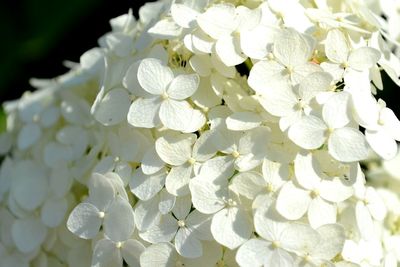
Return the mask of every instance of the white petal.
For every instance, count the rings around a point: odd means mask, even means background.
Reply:
[[[168,213],[172,210],[175,205],[176,201],[176,197],[168,192],[166,189],[162,189],[159,194],[160,198],[158,206],[160,213],[164,215]]]
[[[190,181],[189,186],[192,195],[192,199],[193,205],[196,209],[203,213],[207,214],[211,214],[216,212],[223,208],[225,204],[221,200],[217,192],[221,189],[214,184],[207,181],[205,181],[200,178],[195,177]]]
[[[348,59],[348,63],[350,67],[356,70],[362,71],[370,68],[374,66],[377,62],[381,56],[381,53],[377,50],[373,48],[369,47],[361,47],[351,52]]]
[[[41,219],[44,224],[49,227],[55,227],[60,225],[63,221],[65,217],[68,208],[68,204],[66,199],[64,198],[60,198],[62,199],[48,199],[44,204],[42,207],[41,212]]]
[[[0,133],[0,154],[3,155],[7,154],[11,148],[13,143],[13,137],[11,133],[7,132],[4,132]]]
[[[323,121],[317,117],[311,115],[309,116],[305,116],[299,121],[295,123],[289,128],[288,135],[291,140],[296,144],[303,148],[308,149],[316,149],[320,147],[325,142],[326,138],[326,132],[327,128]]]
[[[122,82],[125,88],[134,95],[136,96],[143,97],[151,97],[151,94],[146,91],[142,89],[139,83],[137,75],[139,66],[141,61],[136,61],[130,66],[126,72],[125,76],[123,78]]]
[[[250,239],[241,246],[238,250],[235,258],[238,264],[241,266],[247,267],[262,266],[266,258],[270,257],[272,253],[271,248],[270,250],[271,243],[260,239]]]
[[[50,189],[54,194],[57,197],[64,197],[69,191],[73,183],[73,178],[68,169],[66,165],[67,164],[61,164],[57,166],[58,167],[52,169],[49,180],[49,185]]]
[[[198,16],[197,21],[201,29],[213,38],[218,40],[221,36],[229,34],[234,31],[237,26],[235,19],[235,7],[231,4],[218,4],[208,8],[206,12]]]
[[[210,75],[212,67],[209,55],[194,55],[189,59],[189,63],[193,70],[199,75],[203,77],[206,77]]]
[[[181,27],[173,21],[171,17],[164,17],[164,19],[162,19],[156,22],[154,26],[150,28],[147,32],[154,38],[161,39],[170,39],[175,38],[181,35],[182,33],[182,27]]]
[[[282,217],[277,213],[275,209],[261,207],[256,210],[254,218],[254,223],[255,229],[258,235],[259,235],[266,240],[271,241],[279,241],[280,237],[287,227],[289,223],[282,221]]]
[[[165,135],[158,138],[155,144],[155,148],[157,153],[164,162],[174,166],[179,166],[184,164],[190,159],[192,150],[192,146],[196,138],[196,136],[192,134],[181,134],[177,135]]]
[[[172,240],[176,233],[179,227],[175,218],[173,218],[171,214],[167,214],[167,215],[162,216],[160,222],[156,225],[148,229],[144,232],[143,233],[139,233],[140,237],[144,240],[151,243],[155,243],[168,242]]]
[[[144,174],[150,175],[155,173],[159,171],[165,164],[162,160],[158,155],[155,149],[155,147],[153,147],[147,151],[143,157],[141,164],[141,168]]]
[[[367,207],[372,217],[376,220],[381,221],[385,219],[387,209],[381,197],[374,188],[370,187],[367,187],[366,191],[365,196],[368,202]]]
[[[67,227],[71,232],[80,237],[86,239],[91,239],[96,236],[99,231],[100,227],[102,223],[102,220],[99,215],[99,210],[93,205],[89,203],[81,203],[77,206],[76,206],[69,216],[67,223]]]
[[[366,240],[370,240],[374,237],[376,233],[374,230],[374,226],[371,215],[365,205],[360,201],[358,201],[356,205],[355,212],[357,225],[362,237]]]
[[[198,90],[191,96],[191,99],[195,105],[201,108],[211,108],[220,104],[221,102],[221,97],[217,95],[213,88],[211,84],[211,79],[206,78],[202,78],[200,82]],[[217,76],[220,74],[214,73],[210,76]]]
[[[325,92],[330,89],[331,83],[333,79],[331,75],[329,73],[325,72],[315,72],[305,77],[299,85],[299,93],[302,99],[303,99],[307,102],[308,102],[316,95],[321,92]]]
[[[178,230],[178,231],[175,238],[175,246],[178,253],[182,256],[186,258],[196,258],[201,256],[203,252],[202,251],[202,245],[200,241],[196,238],[194,234],[189,228],[183,227]]]
[[[235,170],[234,165],[234,161],[232,156],[220,156],[207,160],[201,167],[199,176],[209,182],[217,184],[221,184],[219,183],[225,184],[228,178],[232,176]]]
[[[181,74],[174,78],[170,84],[167,90],[167,94],[172,98],[178,100],[183,100],[193,95],[197,89],[199,85],[199,76],[196,74]]]
[[[192,42],[194,47],[195,48],[201,52],[206,53],[211,53],[214,46],[214,40],[202,31],[200,30],[196,31],[191,35]]]
[[[367,158],[368,154],[368,149],[369,147],[367,143],[364,135],[359,131],[353,128],[345,127],[343,128],[334,130],[331,134],[328,140],[328,145],[329,153],[336,159],[340,161],[347,162],[351,162],[363,160]]]
[[[120,242],[129,239],[134,229],[134,214],[131,206],[128,201],[119,196],[117,196],[115,200],[111,204],[106,213],[103,224],[105,233],[112,241],[116,242]]]
[[[322,180],[320,184],[318,189],[320,194],[322,198],[329,201],[338,203],[343,201],[349,198],[353,195],[354,190],[351,186],[347,184],[338,177],[334,177],[330,180],[326,179]]]
[[[306,39],[301,34],[296,31],[292,29],[288,29],[277,35],[274,45],[273,50],[274,54],[283,65],[293,67],[303,64],[308,61],[311,56],[312,49]]]
[[[198,14],[195,10],[183,4],[179,4],[175,3],[171,6],[171,15],[174,21],[180,26],[184,28],[189,28],[195,26],[196,22],[196,18]]]
[[[349,106],[350,94],[346,92],[339,92],[341,93],[336,93],[330,97],[323,107],[322,113],[324,121],[326,122],[329,127],[333,129],[337,128],[341,128],[350,122],[350,116]]]
[[[159,110],[161,103],[161,99],[157,97],[152,98],[139,98],[134,101],[131,105],[128,112],[127,119],[128,123],[134,126],[139,127],[150,128],[157,127],[160,123],[159,114]]]
[[[318,245],[320,241],[320,237],[317,231],[313,229],[307,224],[298,223],[290,224],[282,234],[281,239],[282,248],[297,253],[301,255],[307,253],[313,249]]]
[[[267,184],[271,185],[273,190],[278,190],[285,182],[285,180],[288,180],[289,174],[289,169],[287,165],[286,164],[282,164],[278,162],[272,161],[265,158],[262,167],[262,173],[264,178],[267,183]]]
[[[210,131],[206,131],[202,133],[193,146],[192,156],[198,161],[202,161],[203,162],[208,160],[214,156],[216,152],[214,147],[211,143],[210,141],[211,133]]]
[[[38,141],[42,133],[42,132],[39,126],[35,123],[29,123],[25,125],[24,125],[20,132],[19,132],[17,141],[18,149],[23,150],[27,149],[28,148]]]
[[[336,222],[336,218],[337,210],[336,206],[332,204],[327,202],[321,198],[319,197],[315,197],[311,202],[308,209],[308,219],[311,226],[315,229],[323,225],[334,223]]]
[[[16,220],[12,226],[11,231],[12,236],[16,246],[18,250],[24,253],[29,253],[34,251],[34,250],[39,248],[42,243],[45,239],[47,233],[47,229],[39,219],[31,217],[28,218]]]
[[[172,267],[176,266],[177,255],[173,246],[169,243],[158,243],[160,244],[155,244],[148,247],[146,249],[140,256],[140,266],[145,267]]]
[[[165,183],[165,179],[167,174],[165,169],[161,169],[161,170],[151,175],[145,175],[141,169],[137,169],[130,181],[129,185],[131,190],[139,199],[144,200],[148,200],[154,197],[163,187]]]
[[[195,236],[200,240],[208,241],[212,241],[214,240],[211,233],[210,228],[212,216],[201,213],[197,210],[193,210],[195,211],[191,211],[189,215],[187,216],[185,221],[188,226],[193,230]]]
[[[241,131],[248,130],[255,128],[261,125],[262,120],[261,116],[256,113],[248,112],[236,112],[226,118],[226,123],[229,130],[237,131]]]
[[[293,68],[293,70],[290,76],[292,83],[292,84],[296,85],[303,81],[306,77],[313,73],[323,71],[323,69],[317,64],[313,62],[306,62],[305,64],[299,65]]]
[[[266,57],[269,51],[268,47],[269,48],[273,42],[274,35],[275,35],[277,30],[271,27],[267,27],[262,24],[249,31],[245,31],[241,33],[240,37],[241,47],[245,55],[251,58],[256,59],[262,59]]]
[[[45,200],[47,195],[48,185],[48,181],[45,173],[41,170],[39,166],[34,166],[32,161],[22,161],[21,163],[15,166],[15,171],[12,182],[11,187],[11,193],[15,200],[22,208],[27,210],[32,211],[39,207]]]
[[[294,162],[295,166],[295,171],[296,179],[301,186],[307,189],[312,190],[316,189],[319,185],[322,178],[323,178],[321,169],[315,157],[313,157],[313,154],[303,151],[298,153]]]
[[[344,35],[340,30],[336,29],[331,29],[328,33],[327,37],[325,41],[325,52],[328,58],[332,61],[336,63],[343,63],[347,62],[347,60],[349,52],[349,47],[346,39]]]
[[[248,83],[250,87],[260,94],[265,94],[269,87],[269,83],[264,82],[269,80],[278,81],[283,80],[285,67],[275,61],[267,61],[261,60],[255,64],[250,71],[248,79]]]
[[[92,266],[100,267],[117,266],[122,266],[122,258],[120,252],[121,251],[117,248],[115,243],[107,239],[100,239],[96,244],[94,248],[92,259]]]
[[[165,186],[168,192],[176,196],[181,196],[185,195],[189,193],[189,187],[188,187],[192,172],[192,166],[188,164],[186,164],[182,166],[173,167],[168,174],[166,178]]]
[[[139,82],[143,89],[150,93],[154,95],[162,95],[171,81],[173,80],[174,76],[170,68],[162,64],[160,60],[152,58],[148,58],[143,60],[142,60],[139,66],[138,71],[137,77]]]
[[[366,130],[365,132],[365,136],[368,143],[371,147],[378,155],[384,159],[389,160],[393,158],[397,154],[397,150],[398,148],[395,140],[388,134],[384,131],[382,130],[374,131]]]
[[[141,253],[145,250],[145,246],[144,246],[138,241],[133,239],[129,239],[123,243],[123,245],[121,249],[123,259],[126,261],[129,266],[130,267],[140,267],[140,257]]]
[[[311,198],[309,191],[304,190],[295,186],[292,182],[287,182],[282,188],[279,193],[276,204],[276,208],[279,213],[286,218],[290,220],[296,220],[301,218],[307,211],[310,203],[312,199]]]
[[[147,229],[152,227],[160,220],[161,214],[159,210],[159,199],[155,197],[147,201],[139,201],[135,206],[135,223],[137,228],[141,231],[147,230]]]
[[[116,191],[112,183],[112,181],[105,176],[97,173],[93,173],[88,183],[89,193],[89,199],[92,204],[96,206],[100,211],[104,211],[109,204],[115,197]]]
[[[222,37],[217,41],[215,46],[216,52],[219,57],[223,63],[227,66],[233,66],[238,65],[242,63],[246,60],[247,56],[241,51],[240,44],[240,37],[236,36],[227,35]]]
[[[94,116],[99,122],[106,126],[118,124],[119,123],[126,119],[129,107],[131,103],[130,97],[128,93],[125,89],[121,88],[117,88],[108,92],[103,98],[100,102],[98,107],[95,111]]]
[[[266,185],[265,181],[262,175],[257,172],[242,172],[233,177],[232,184],[232,185],[237,192],[242,195],[250,199],[254,199],[259,193],[263,191],[263,187],[267,186]]]
[[[172,212],[174,216],[177,220],[182,220],[186,219],[191,210],[192,207],[191,202],[191,196],[189,195],[185,195],[187,196],[177,197],[176,200],[175,204],[172,210]]]
[[[285,82],[278,83],[272,84],[271,83],[271,87],[265,90],[264,89],[264,93],[260,98],[260,104],[270,113],[275,116],[287,116],[292,114],[297,111],[298,97],[293,91],[291,87]]]
[[[217,54],[213,53],[212,55],[211,53],[211,62],[213,67],[218,73],[213,74],[215,75],[219,73],[220,74],[225,77],[230,78],[234,78],[236,74],[236,70],[235,67],[231,66],[228,66],[221,61]]]
[[[250,238],[252,231],[252,225],[246,212],[236,207],[229,207],[231,208],[226,208],[216,213],[213,217],[211,224],[211,231],[216,241],[221,244],[231,249],[235,249]]]
[[[170,129],[185,132],[194,132],[199,129],[205,124],[206,120],[204,114],[198,110],[194,109],[185,101],[177,101],[172,99],[168,99],[163,102],[161,106],[159,115],[161,120],[164,125]]]
[[[336,255],[342,251],[345,239],[346,239],[344,229],[340,224],[330,224],[319,227],[317,230],[320,235],[322,239],[321,241],[313,252],[313,256],[322,259],[330,260],[336,256]]]
[[[383,108],[380,115],[382,120],[384,121],[383,127],[392,137],[392,138],[397,140],[400,141],[400,122],[392,110],[388,108]]]

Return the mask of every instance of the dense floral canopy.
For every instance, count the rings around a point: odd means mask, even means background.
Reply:
[[[26,93],[18,100],[3,104],[7,113],[7,131],[0,135],[0,153],[4,155],[0,170],[0,267],[34,267],[203,266],[340,266],[396,266],[400,261],[400,160],[397,144],[400,139],[400,120],[376,93],[384,88],[381,75],[385,73],[400,87],[399,1],[315,0],[254,0],[234,1],[193,0],[165,1],[147,3],[141,8],[138,20],[129,12],[110,21],[112,31],[99,38],[99,46],[84,53],[80,61],[68,73],[51,80],[31,79],[36,91]]]

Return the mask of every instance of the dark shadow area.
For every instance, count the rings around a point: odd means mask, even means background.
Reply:
[[[31,77],[44,78],[50,78],[60,75],[67,71],[62,62],[66,60],[78,62],[80,55],[90,48],[97,46],[97,39],[110,30],[109,19],[128,12],[130,7],[137,18],[138,10],[146,1],[128,0],[111,1],[103,0],[76,0],[62,1],[40,0],[6,0],[0,2],[0,31],[1,35],[0,50],[0,102],[18,98],[25,90],[33,90],[28,81]]]

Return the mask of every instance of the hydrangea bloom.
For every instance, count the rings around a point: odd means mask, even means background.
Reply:
[[[397,142],[400,138],[400,121],[384,101],[376,96],[377,91],[385,88],[380,74],[385,71],[395,84],[400,85],[399,12],[398,1],[307,1],[268,1],[160,0],[142,6],[137,19],[129,12],[110,21],[112,30],[99,39],[99,47],[87,51],[68,73],[51,80],[31,80],[37,90],[3,105],[7,114],[7,131],[0,134],[0,267],[49,266],[55,267],[184,266],[377,266],[394,267],[400,264],[400,159]]]

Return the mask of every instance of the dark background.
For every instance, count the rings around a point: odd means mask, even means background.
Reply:
[[[97,46],[97,39],[110,30],[109,19],[126,13],[131,7],[136,18],[140,7],[147,1],[141,0],[70,0],[66,1],[54,0],[0,0],[0,103],[9,100],[19,98],[24,91],[33,89],[28,82],[31,77],[42,78],[52,78],[68,71],[61,63],[65,60],[79,62],[80,55],[90,48]],[[379,94],[397,114],[400,114],[400,106],[397,94],[400,89],[395,87],[389,80],[385,80],[387,86],[382,94]],[[0,115],[0,130],[4,124],[4,116]]]

